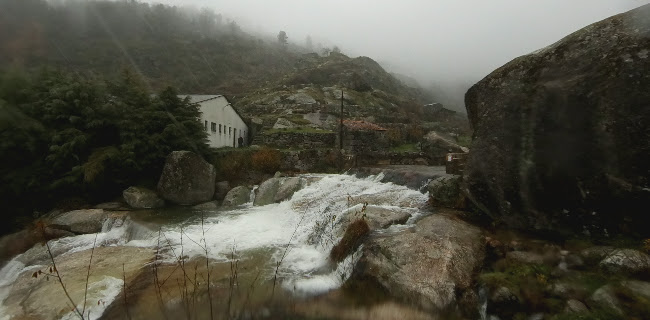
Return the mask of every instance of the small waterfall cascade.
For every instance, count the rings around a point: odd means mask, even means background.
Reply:
[[[278,265],[277,273],[281,286],[297,295],[307,296],[321,293],[340,287],[349,276],[360,255],[359,250],[337,265],[332,265],[328,259],[331,248],[338,243],[350,221],[361,217],[359,213],[364,204],[395,210],[411,210],[415,215],[426,202],[428,196],[418,191],[390,183],[381,183],[381,175],[361,179],[347,175],[303,175],[309,183],[286,201],[264,206],[254,206],[250,203],[230,210],[205,211],[200,216],[194,213],[183,221],[158,222],[154,227],[118,215],[109,217],[103,224],[102,232],[58,239],[49,242],[52,252],[59,256],[92,248],[96,238],[96,246],[117,246],[154,248],[161,243],[159,237],[164,236],[164,243],[173,249],[181,249],[187,259],[203,257],[207,246],[209,258],[216,262],[228,262],[234,250],[243,256],[261,251],[270,253],[269,274],[262,275],[268,279],[273,277],[273,272]],[[32,257],[29,251],[16,257],[0,270],[0,301],[7,297],[14,282],[20,274],[47,264],[41,255]],[[173,250],[165,250],[160,252],[163,262],[174,263]],[[255,194],[254,189],[251,194],[251,202]],[[0,305],[0,315],[4,307]]]

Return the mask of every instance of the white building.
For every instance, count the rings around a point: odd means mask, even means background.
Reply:
[[[249,130],[242,118],[224,96],[220,95],[180,95],[181,98],[189,97],[191,102],[199,104],[201,113],[201,120],[208,135],[209,145],[216,148],[223,147],[239,147],[240,136],[246,145],[248,138]]]

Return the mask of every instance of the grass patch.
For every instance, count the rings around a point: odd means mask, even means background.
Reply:
[[[399,153],[414,152],[418,152],[419,150],[417,144],[413,143],[407,143],[409,144],[404,144],[391,148],[391,151],[394,152]]]
[[[457,137],[457,144],[464,147],[468,147],[469,148],[471,146],[472,138],[470,135],[461,135]]]

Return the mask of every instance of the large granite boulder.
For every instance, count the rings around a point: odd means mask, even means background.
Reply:
[[[220,181],[215,183],[215,192],[214,199],[221,201],[224,199],[227,194],[232,188],[229,182],[227,181]]]
[[[158,192],[164,199],[180,205],[193,205],[206,202],[211,200],[215,192],[215,185],[216,173],[215,168],[200,156],[192,152],[186,151],[174,151],[168,155],[165,165],[158,184]]]
[[[383,236],[374,237],[364,244],[363,254],[355,269],[355,276],[364,279],[373,279],[385,288],[390,294],[429,310],[442,310],[451,307],[457,302],[457,298],[472,286],[474,273],[482,266],[484,255],[484,242],[480,229],[456,218],[441,214],[434,214],[419,221],[412,230],[407,229]]]
[[[222,203],[223,206],[235,206],[242,205],[246,203],[250,200],[250,191],[251,191],[248,187],[244,186],[239,186],[230,190],[225,197]]]
[[[152,190],[146,188],[133,186],[128,188],[123,191],[123,197],[126,203],[131,207],[140,209],[145,208],[158,208],[164,206],[164,200],[160,199],[156,193]]]
[[[650,4],[591,25],[566,37],[553,45],[514,60],[496,70],[468,90],[465,97],[467,112],[474,134],[465,174],[471,200],[485,212],[510,226],[528,229],[558,230],[563,227],[582,231],[584,226],[605,226],[610,230],[625,223],[628,227],[647,234],[650,230],[641,222],[650,204],[650,130],[650,78],[647,72],[650,68]]]
[[[254,201],[254,206],[261,206],[273,203],[278,203],[288,199],[297,191],[301,189],[306,183],[306,181],[297,177],[274,177],[265,181],[256,189],[256,193]]]
[[[452,175],[448,175],[438,176],[431,180],[427,186],[430,198],[430,203],[434,206],[441,207],[462,209],[464,206],[465,198],[461,190],[462,177],[457,175]]]
[[[299,190],[304,186],[305,182],[304,180],[298,177],[290,177],[282,180],[279,187],[277,192],[274,196],[274,202],[280,202],[291,198],[295,192]]]
[[[81,210],[77,210],[71,211],[58,215],[51,220],[48,227],[55,229],[65,230],[75,234],[85,234],[101,232],[104,221],[108,218],[108,214],[102,209],[83,209]]]
[[[259,186],[255,191],[254,206],[262,206],[274,203],[274,199],[280,185],[281,178],[274,177],[262,182]]]

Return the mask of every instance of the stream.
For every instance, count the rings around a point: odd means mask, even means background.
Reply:
[[[411,217],[407,223],[412,223],[421,213],[419,209],[427,200],[427,195],[392,183],[381,183],[382,174],[361,179],[347,175],[308,175],[299,176],[307,181],[307,185],[285,202],[263,206],[253,206],[252,201],[234,209],[198,210],[187,207],[179,207],[131,212],[126,219],[106,219],[101,233],[81,235],[50,241],[49,246],[58,263],[94,247],[146,248],[156,252],[153,262],[147,259],[146,266],[157,265],[164,272],[164,266],[179,266],[179,261],[192,266],[196,284],[201,283],[196,277],[200,272],[198,260],[205,264],[206,249],[213,273],[215,295],[228,284],[232,292],[232,279],[259,283],[260,292],[278,292],[288,299],[303,299],[317,296],[339,288],[348,278],[360,255],[358,250],[337,265],[330,262],[328,253],[341,238],[349,222],[362,216],[364,202],[373,207],[409,213]],[[0,271],[0,319],[8,319],[17,312],[10,301],[21,279],[37,270],[47,269],[51,264],[43,250],[35,247],[11,260]],[[87,307],[92,319],[100,318],[109,307],[121,294],[124,284],[119,272],[115,276],[91,277],[88,287],[89,300],[94,302]],[[75,314],[71,310],[51,318],[75,319]],[[163,299],[168,304],[180,303],[172,297]],[[111,258],[121,259],[117,249]],[[124,278],[128,274],[137,270],[124,270]],[[18,301],[24,310],[28,309],[23,301]],[[249,292],[245,303],[252,299]],[[145,304],[145,298],[135,304]],[[233,266],[241,269],[234,273]],[[202,300],[200,296],[194,302]]]

